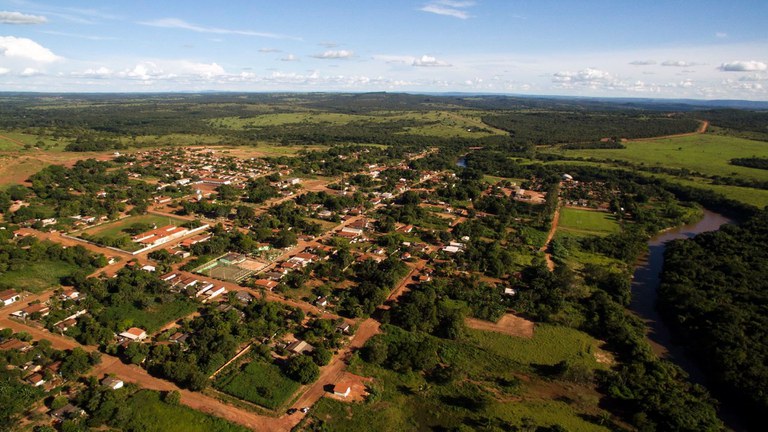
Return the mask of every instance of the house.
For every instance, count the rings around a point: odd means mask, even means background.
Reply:
[[[235,295],[236,300],[244,304],[248,304],[252,302],[255,298],[249,292],[245,291],[238,291]]]
[[[351,328],[350,324],[346,322],[343,322],[337,326],[336,329],[337,332],[347,334],[350,332]]]
[[[350,394],[352,386],[350,382],[346,381],[342,381],[334,385],[333,390],[333,395],[346,398]]]
[[[259,288],[260,287],[268,289],[268,290],[272,290],[279,285],[275,280],[263,279],[259,279],[254,282],[255,287]],[[279,273],[280,277],[283,277],[282,273]]]
[[[185,333],[177,332],[175,333],[169,337],[169,341],[173,343],[181,344],[186,342],[189,337],[189,333]]]
[[[124,382],[116,377],[109,376],[105,378],[101,381],[102,385],[109,388],[113,390],[116,390],[121,388],[124,386]]]
[[[406,225],[397,229],[396,231],[402,233],[410,233],[413,231],[414,227],[413,225]]]
[[[56,361],[56,362],[49,364],[51,365],[46,366],[46,370],[50,372],[52,374],[58,375],[60,374],[60,370],[62,363],[62,361]]]
[[[223,286],[219,287],[221,288],[216,289],[212,288],[205,293],[206,297],[206,300],[211,300],[216,297],[227,292],[226,288]]]
[[[142,270],[149,272],[154,272],[156,271],[156,267],[148,264],[141,267],[141,271]]]
[[[11,350],[15,350],[20,352],[24,352],[28,351],[32,349],[32,345],[27,342],[21,341],[17,339],[9,339],[0,344],[0,351]]]
[[[62,422],[65,420],[84,416],[86,414],[85,411],[71,404],[68,404],[60,408],[52,411],[51,410],[50,415],[58,422]]]
[[[296,341],[291,343],[285,348],[290,352],[295,354],[310,353],[314,350],[314,347],[308,343],[304,341],[300,341]]]
[[[79,291],[78,291],[73,288],[66,288],[59,294],[59,299],[63,301],[70,300],[77,300],[80,296],[80,295]]]
[[[201,296],[214,287],[214,284],[209,282],[205,284],[200,287],[195,294],[196,298]]]
[[[29,383],[36,387],[42,386],[46,382],[42,374],[38,373],[35,373],[35,374],[28,376],[25,380]]]
[[[21,298],[19,294],[14,290],[11,289],[0,292],[0,300],[3,304],[3,306],[7,306],[20,300]]]
[[[511,288],[505,288],[504,291],[504,295],[511,296],[515,296],[517,292],[515,289]]]
[[[326,307],[328,304],[328,300],[327,298],[323,296],[319,296],[316,300],[315,302],[316,306],[321,307]]]
[[[145,332],[142,328],[133,327],[119,334],[119,336],[132,341],[141,341],[147,338],[146,330]]]
[[[47,316],[49,314],[50,310],[49,306],[43,303],[35,303],[37,304],[32,304],[22,309],[11,314],[12,315],[21,318],[26,318],[34,314],[38,314],[39,313],[41,317]]]

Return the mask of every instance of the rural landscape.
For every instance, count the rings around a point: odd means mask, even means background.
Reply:
[[[768,73],[767,2],[758,0],[693,2],[437,0],[342,1],[230,1],[0,0],[0,432],[748,432],[765,430],[763,415],[768,409]]]
[[[662,110],[620,104],[503,97],[460,97],[373,93],[308,95],[282,94],[98,96],[70,95],[3,95],[2,134],[2,301],[2,428],[12,430],[275,430],[320,431],[369,430],[711,430],[750,428],[766,405],[763,336],[766,227],[768,112],[674,105]],[[632,275],[654,264],[653,236],[716,215],[728,228],[672,244],[660,282]]]

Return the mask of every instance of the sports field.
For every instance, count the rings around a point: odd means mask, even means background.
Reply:
[[[595,235],[603,235],[611,233],[618,232],[620,227],[611,213],[601,211],[587,210],[565,207],[560,210],[560,215],[558,228],[563,230]]]

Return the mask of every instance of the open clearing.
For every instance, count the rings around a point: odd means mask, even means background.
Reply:
[[[624,143],[627,149],[604,149],[570,150],[564,151],[566,155],[604,159],[618,159],[646,165],[673,168],[682,168],[710,175],[731,176],[736,175],[743,178],[768,181],[768,171],[729,164],[729,159],[768,155],[768,143],[764,142],[725,136],[702,134],[697,135]]]
[[[336,126],[347,125],[354,122],[369,123],[395,123],[403,121],[414,121],[424,123],[416,126],[402,126],[402,133],[428,136],[476,138],[494,135],[503,135],[507,132],[492,128],[481,121],[477,112],[472,114],[448,111],[410,112],[379,112],[369,115],[364,115],[307,111],[303,112],[282,113],[258,115],[251,117],[223,117],[210,120],[210,124],[218,127],[242,130],[252,128],[291,125],[317,125]]]
[[[18,268],[0,274],[0,286],[11,288],[20,288],[35,293],[40,293],[49,288],[60,286],[60,278],[71,274],[80,267],[61,261],[46,260],[34,263],[25,264]]]
[[[603,235],[618,232],[620,227],[611,213],[601,211],[587,210],[565,207],[560,210],[560,215],[558,228],[570,231],[575,231],[598,235]]]
[[[223,392],[247,401],[272,409],[276,409],[283,405],[299,387],[298,383],[284,376],[277,365],[259,360],[254,360],[239,370],[226,370],[215,382],[215,387]]]
[[[173,218],[169,216],[163,216],[151,214],[145,214],[147,215],[132,216],[112,222],[87,229],[83,231],[88,234],[113,239],[129,235],[121,231],[135,224],[141,223],[144,224],[157,225],[157,227],[168,225],[180,225],[189,221],[181,219]]]
[[[512,314],[505,314],[495,323],[474,318],[467,318],[466,323],[468,327],[479,330],[490,331],[505,334],[512,336],[526,338],[532,338],[534,334],[534,322],[516,316]]]

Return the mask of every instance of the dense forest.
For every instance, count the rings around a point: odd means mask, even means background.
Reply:
[[[740,226],[729,225],[716,232],[702,234],[692,239],[676,241],[667,246],[660,290],[659,305],[667,320],[674,325],[678,338],[689,350],[692,358],[696,360],[726,398],[738,400],[753,421],[758,421],[768,407],[768,345],[766,341],[768,337],[768,282],[765,276],[768,272],[768,211],[763,211]]]
[[[657,113],[640,115],[628,112],[595,113],[591,112],[542,112],[538,111],[522,112],[517,111],[501,114],[485,115],[482,119],[486,124],[509,132],[516,141],[534,143],[538,145],[572,142],[597,141],[606,138],[641,138],[691,132],[697,128],[698,122],[692,118],[680,117],[671,117]]]
[[[726,109],[709,110],[707,106],[679,102],[579,100],[532,98],[504,96],[420,95],[377,93],[349,94],[301,94],[273,93],[257,94],[214,93],[210,94],[74,95],[0,95],[0,129],[20,131],[65,142],[68,151],[95,151],[160,144],[160,138],[181,134],[224,144],[245,144],[257,141],[269,141],[284,144],[372,143],[398,145],[482,145],[504,143],[542,144],[584,142],[598,142],[604,138],[636,138],[690,132],[697,128],[697,119],[705,119],[724,130],[750,134],[759,139],[766,139],[766,112]],[[411,128],[435,125],[435,121],[419,115],[436,110],[459,112],[468,109],[478,114],[487,125],[507,131],[509,135],[488,136],[484,134],[469,138],[410,133]],[[312,112],[375,116],[381,119],[374,122],[361,120],[338,124],[330,122],[300,122],[285,124],[231,127],[221,122],[223,118],[246,119],[265,114],[306,113]],[[413,118],[390,117],[394,113],[407,111],[414,114]],[[154,136],[156,141],[139,139]],[[677,112],[670,116],[661,112]]]

